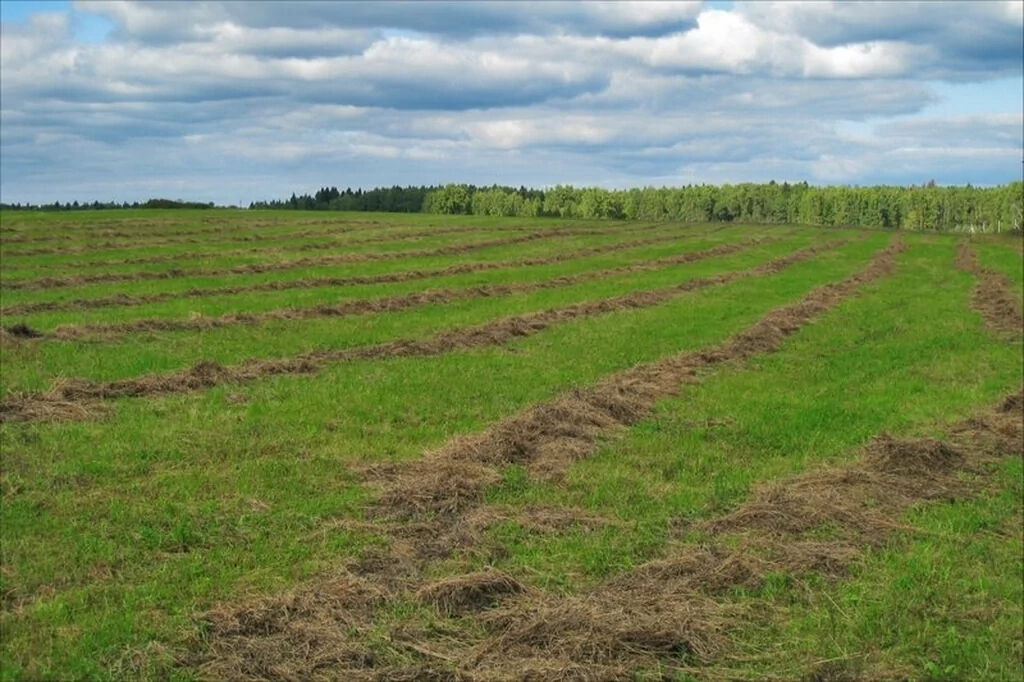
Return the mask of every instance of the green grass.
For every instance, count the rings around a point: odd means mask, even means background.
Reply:
[[[318,286],[277,291],[268,291],[228,294],[198,298],[182,298],[136,306],[96,308],[80,310],[33,313],[10,316],[39,329],[50,329],[60,324],[77,323],[113,322],[141,317],[181,317],[196,312],[206,315],[218,315],[226,312],[245,311],[252,312],[276,308],[336,301],[348,298],[361,298],[417,292],[430,288],[457,288],[520,281],[533,281],[675,255],[728,242],[735,238],[733,233],[705,235],[699,232],[688,232],[683,240],[631,248],[609,253],[582,257],[554,264],[431,277],[421,280],[342,287]],[[340,276],[381,274],[381,266],[377,264],[362,264],[331,274]],[[411,269],[406,260],[401,265],[393,264],[385,272],[402,272]],[[629,243],[635,241],[630,238],[618,238],[609,243]],[[548,252],[540,255],[551,255],[556,251],[548,246]],[[301,278],[286,277],[279,281],[290,281]],[[224,284],[234,283],[225,278]]]
[[[646,272],[638,272],[567,287],[419,307],[382,315],[311,319],[301,324],[279,321],[262,325],[225,327],[202,333],[202,344],[195,343],[195,333],[175,332],[132,336],[119,344],[55,341],[38,344],[29,351],[15,350],[24,357],[3,374],[3,390],[45,390],[56,377],[55,368],[64,376],[109,380],[190,366],[203,359],[231,365],[249,357],[282,357],[318,349],[338,349],[371,344],[399,338],[422,337],[436,332],[592,299],[612,297],[642,290],[669,286],[692,278],[729,270],[743,269],[795,250],[792,244],[781,242],[720,258]],[[822,256],[823,259],[840,259],[846,254],[871,249],[870,241]],[[378,295],[389,293],[389,287],[375,287]]]
[[[657,236],[658,230],[636,233],[610,233],[606,235],[576,235],[487,248],[461,255],[449,256],[435,256],[323,266],[309,266],[268,273],[194,276],[131,282],[99,283],[42,290],[0,289],[0,302],[4,307],[31,301],[60,301],[120,294],[128,290],[137,295],[160,292],[181,292],[194,288],[209,288],[277,281],[287,281],[313,277],[338,277],[354,275],[374,275],[418,269],[434,269],[467,262],[505,261],[548,256],[559,251],[569,251]],[[667,225],[661,233],[666,235],[688,230]]]
[[[950,245],[933,246],[921,244],[901,255],[899,273],[870,287],[865,296],[847,302],[788,342],[783,350],[754,360],[749,366],[715,374],[680,398],[663,402],[655,418],[645,421],[572,470],[568,485],[527,483],[520,472],[510,470],[506,485],[492,492],[492,501],[508,504],[552,504],[578,507],[627,523],[595,534],[532,537],[515,528],[502,529],[510,567],[527,567],[550,583],[563,585],[601,578],[651,558],[665,542],[671,525],[721,514],[744,499],[754,483],[795,473],[811,465],[841,460],[873,435],[886,431],[902,433],[964,417],[978,405],[989,405],[1021,384],[1020,348],[991,339],[964,304],[973,280],[962,273],[950,273],[948,265],[953,256]]]
[[[1024,581],[1021,559],[1020,503],[1024,492],[1021,459],[1006,460],[995,478],[996,491],[978,499],[952,504],[932,504],[907,516],[917,530],[888,547],[867,555],[851,579],[834,585],[819,585],[812,589],[783,589],[770,596],[774,617],[734,636],[745,663],[732,671],[745,676],[794,678],[816,671],[826,660],[833,669],[871,678],[894,673],[912,679],[945,680],[1013,680],[1021,676]]]
[[[286,590],[388,540],[383,526],[356,527],[376,493],[361,483],[359,465],[413,460],[457,435],[477,432],[503,417],[641,362],[713,345],[750,325],[768,310],[797,300],[816,286],[853,274],[889,241],[888,235],[870,231],[865,238],[778,273],[682,295],[659,306],[576,320],[508,345],[435,356],[333,364],[316,376],[281,376],[182,395],[113,401],[108,416],[83,422],[0,424],[2,454],[1,679],[191,679],[195,673],[172,662],[199,630],[197,615],[217,603]],[[655,557],[682,550],[700,537],[669,532],[683,521],[708,518],[741,504],[755,484],[854,456],[857,447],[879,432],[926,433],[990,403],[1021,384],[1021,345],[991,337],[968,304],[973,278],[953,268],[954,238],[910,235],[898,269],[789,339],[781,351],[717,369],[676,398],[662,401],[651,418],[612,438],[559,483],[541,483],[512,467],[488,494],[488,503],[514,507],[535,504],[578,507],[616,522],[592,532],[536,533],[510,522],[491,529],[492,563],[541,588],[573,592]],[[768,604],[781,618],[753,621],[735,629],[735,648],[750,655],[727,664],[737,675],[803,674],[814,661],[848,655],[866,671],[905,670],[912,677],[998,678],[1020,670],[1020,466],[1009,461],[985,498],[955,505],[932,504],[911,515],[922,531],[870,556],[846,582],[734,598]],[[230,362],[412,337],[525,312],[673,284],[689,278],[746,268],[822,239],[859,237],[856,231],[707,226],[681,229],[682,240],[558,264],[383,285],[239,295],[142,306],[24,316],[32,326],[206,314],[400,294],[431,288],[534,281],[675,254],[760,234],[783,236],[783,241],[724,257],[562,288],[361,317],[281,323],[193,333],[136,335],[116,343],[43,343],[0,350],[5,390],[40,390],[60,375],[109,380],[187,366],[200,358]],[[348,272],[398,271],[440,263],[546,255],[632,237],[585,236],[439,259],[414,259],[333,269]],[[200,226],[217,212],[142,212],[3,217],[3,228],[41,234],[78,221],[166,219],[166,228]],[[186,282],[159,281],[67,291],[11,292],[25,300],[182,290]],[[436,224],[579,226],[574,221],[442,220],[436,216],[382,217],[381,221],[413,227]],[[381,611],[380,629],[437,617],[402,602]],[[1012,271],[1011,249],[996,242],[980,248],[982,264]],[[433,565],[431,574],[444,575],[485,565],[472,553]],[[251,218],[292,223],[300,218],[267,212]],[[202,287],[260,278],[203,278]],[[843,621],[830,611],[832,601],[843,606]]]

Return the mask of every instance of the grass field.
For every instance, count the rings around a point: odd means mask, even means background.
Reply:
[[[1024,527],[1022,523],[1022,255],[1020,239],[793,227],[298,212],[124,211],[3,215],[0,223],[2,638],[0,678],[9,680],[660,679],[1019,679],[1024,672]]]

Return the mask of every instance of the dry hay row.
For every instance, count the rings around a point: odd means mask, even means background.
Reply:
[[[463,289],[435,289],[413,294],[354,300],[301,307],[286,307],[255,313],[230,313],[215,317],[194,316],[187,319],[145,318],[118,323],[61,325],[51,332],[41,332],[22,324],[5,328],[13,336],[43,340],[90,340],[109,339],[132,333],[170,331],[199,331],[241,325],[257,325],[272,321],[290,321],[399,311],[430,304],[439,304],[564,287],[630,273],[657,270],[739,252],[761,245],[779,241],[774,238],[748,240],[633,264],[556,277],[535,282],[477,286]]]
[[[315,250],[331,246],[344,246],[386,242],[450,234],[492,231],[486,228],[458,226],[394,234],[386,234],[344,241],[318,241],[311,244],[258,246],[218,251],[197,251],[118,259],[114,258],[75,262],[73,267],[94,267],[171,262],[181,259],[201,259],[225,256],[235,256],[274,251],[290,251]],[[88,246],[10,251],[4,253],[4,258],[24,256],[83,253],[97,251],[184,244],[240,243],[315,238],[329,238],[333,235],[348,235],[358,230],[332,231],[307,230],[298,232],[211,239],[189,238],[149,241],[109,242],[93,243]],[[513,227],[497,227],[493,231],[522,231]],[[63,263],[55,265],[46,264],[42,267],[57,267],[68,265]]]
[[[960,499],[978,491],[990,461],[1009,454],[1022,455],[1021,396],[1009,397],[999,408],[951,427],[947,441],[896,439],[883,434],[866,446],[858,463],[844,467],[827,467],[757,488],[749,501],[734,511],[701,524],[707,538],[703,546],[676,546],[663,558],[652,561],[577,595],[555,595],[528,587],[505,572],[489,570],[436,580],[427,578],[422,566],[395,580],[394,567],[409,563],[401,554],[370,565],[361,560],[329,578],[272,597],[219,606],[203,615],[205,634],[180,661],[207,679],[437,679],[468,680],[522,679],[581,680],[630,679],[639,669],[660,670],[668,676],[714,664],[728,649],[728,632],[748,613],[715,599],[735,587],[757,588],[769,573],[818,573],[830,578],[842,577],[867,547],[879,546],[907,527],[902,517],[910,507],[931,500]],[[458,620],[426,630],[413,624],[389,625],[383,637],[375,616],[385,605],[416,600]],[[619,392],[636,387],[626,374],[619,378]],[[828,527],[831,539],[823,542],[816,530]],[[805,302],[823,300],[817,289]],[[983,475],[966,480],[964,472]]]
[[[80,379],[59,379],[47,392],[11,393],[0,404],[0,420],[47,421],[65,419],[87,418],[93,415],[98,402],[121,397],[140,397],[182,393],[228,383],[243,383],[274,375],[315,373],[332,363],[356,360],[370,360],[403,357],[426,357],[469,348],[503,345],[512,341],[539,333],[555,325],[623,310],[649,308],[691,291],[721,285],[747,277],[769,275],[811,258],[825,250],[837,248],[847,242],[839,240],[806,248],[755,267],[708,277],[689,280],[678,285],[621,296],[582,302],[529,314],[509,317],[478,325],[445,331],[423,339],[401,339],[357,348],[320,350],[280,359],[253,358],[228,367],[207,360],[188,369],[112,381],[95,381]]]
[[[251,235],[247,237],[245,233],[265,231],[266,227],[255,227],[251,225],[226,228],[222,226],[161,232],[147,232],[141,233],[133,231],[105,230],[87,233],[63,233],[28,237],[12,238],[0,240],[0,245],[5,247],[9,245],[52,242],[73,239],[128,239],[133,241],[123,242],[108,242],[80,247],[62,247],[43,248],[5,253],[5,256],[16,255],[34,255],[58,253],[75,253],[106,248],[122,246],[148,246],[177,243],[191,243],[197,240],[179,238],[207,235],[224,235],[225,239],[208,241],[246,241],[272,238],[272,235]],[[337,230],[317,231],[306,231],[315,234],[325,234],[333,232],[343,233],[355,230],[373,229],[372,227],[354,226]]]
[[[972,305],[982,316],[988,326],[996,332],[1019,335],[1024,327],[1020,305],[1010,278],[1004,274],[980,265],[976,251],[967,241],[961,241],[957,246],[956,264],[959,268],[975,276],[977,280],[972,292]]]
[[[76,246],[29,249],[3,252],[3,258],[43,255],[68,255],[108,250],[188,244],[242,244],[246,243],[329,237],[333,235],[349,235],[360,232],[379,231],[388,227],[388,234],[340,243],[345,244],[360,244],[464,232],[468,233],[484,231],[511,232],[524,232],[530,227],[513,225],[488,227],[474,226],[439,227],[415,232],[393,234],[391,230],[409,226],[397,224],[382,226],[359,226],[341,229],[323,230],[308,230],[286,233],[225,235],[219,238],[170,238],[153,240],[109,241]],[[312,250],[320,248],[321,244],[311,244],[294,247],[282,246],[254,247],[220,252],[189,254],[175,254],[127,259],[113,259],[90,261],[75,264],[76,266],[93,267],[112,265],[168,262],[180,257],[201,258],[222,255],[244,255],[249,253],[284,249],[293,250]],[[595,234],[609,234],[654,226],[653,222],[639,227],[620,227],[618,231],[587,227]]]
[[[588,233],[574,230],[551,230],[535,232],[520,236],[486,240],[435,248],[389,252],[358,253],[313,257],[268,263],[249,264],[222,268],[198,268],[188,269],[174,268],[162,271],[143,271],[22,279],[0,283],[0,288],[11,290],[38,290],[70,287],[90,284],[175,279],[191,277],[242,275],[284,271],[308,267],[438,256],[456,255],[489,248],[574,236]]]
[[[54,301],[28,302],[0,308],[0,315],[7,316],[44,312],[80,310],[111,307],[136,306],[185,299],[211,297],[255,292],[400,282],[476,272],[555,264],[588,257],[684,239],[695,235],[683,234],[632,240],[569,251],[546,257],[538,257],[508,261],[498,261],[466,263],[435,269],[424,269],[364,276],[306,278],[297,280],[268,282],[246,285],[188,289],[184,291],[142,295],[117,294],[112,296]]]
[[[500,422],[480,435],[458,439],[407,468],[388,485],[381,496],[382,514],[401,519],[433,514],[440,524],[452,527],[447,515],[458,514],[481,502],[484,489],[499,480],[498,468],[513,464],[521,465],[539,475],[556,476],[573,461],[587,455],[596,447],[600,436],[612,429],[630,425],[647,416],[657,400],[677,394],[683,385],[698,381],[700,372],[710,367],[777,350],[788,337],[856,293],[862,286],[891,274],[894,267],[894,256],[906,247],[899,238],[877,254],[866,268],[841,282],[819,286],[797,303],[772,310],[750,328],[710,348],[693,352],[685,352],[615,374],[590,389],[575,392]],[[796,261],[800,252],[753,269],[762,273],[776,272]]]
[[[577,595],[554,595],[527,587],[508,574],[492,570],[411,585],[397,594],[435,607],[443,614],[460,615],[482,628],[483,636],[450,637],[412,628],[394,631],[392,649],[422,661],[402,671],[415,678],[432,669],[455,679],[629,679],[638,669],[699,673],[729,657],[729,633],[756,615],[724,596],[734,588],[758,589],[771,574],[818,575],[833,580],[845,577],[867,549],[893,542],[898,532],[914,530],[905,521],[906,511],[922,503],[967,499],[985,488],[992,463],[1007,455],[1024,455],[1020,393],[1006,399],[999,407],[950,428],[948,442],[879,436],[865,447],[858,462],[846,467],[823,467],[809,473],[758,487],[750,500],[731,513],[701,524],[707,538],[701,547],[678,545],[659,558]],[[318,655],[338,645],[353,678],[391,678],[399,670],[376,671],[373,658],[359,660],[350,654],[365,647],[363,623],[370,624],[376,608],[398,591],[382,589],[371,577],[348,574],[349,586],[367,588],[374,597],[369,602],[348,604],[348,611],[319,601],[289,613],[251,606],[217,609],[205,615],[210,631],[200,666],[203,676],[261,670],[269,680],[306,669],[315,677],[329,671]],[[827,679],[852,679],[857,672],[809,662],[809,676],[832,673]],[[350,629],[337,628],[339,610],[343,616],[367,618]],[[288,641],[310,645],[306,656],[295,657],[295,648],[274,646]],[[336,595],[346,578],[332,580]],[[831,539],[820,539],[826,528]]]
[[[121,218],[108,220],[73,223],[62,223],[57,226],[20,223],[14,228],[9,227],[12,219],[8,218],[7,227],[0,228],[0,233],[24,233],[23,227],[46,229],[56,227],[82,233],[125,227],[168,227],[182,224],[178,217],[160,220],[132,218]],[[266,219],[253,219],[241,216],[230,217],[226,216],[197,217],[189,216],[190,222],[209,225],[231,225],[256,228],[283,224],[304,226],[311,225],[326,225],[369,224],[390,225],[395,224],[375,219],[356,219],[352,218],[287,221]]]
[[[172,230],[164,232],[144,232],[104,229],[96,230],[79,230],[20,238],[0,240],[1,245],[28,243],[37,243],[64,240],[70,238],[128,238],[151,237],[159,238],[224,233],[226,228],[240,233],[265,231],[267,227],[280,227],[324,225],[345,227],[338,232],[374,229],[398,228],[408,225],[401,223],[386,223],[378,221],[330,220],[282,222],[274,221],[246,221],[243,225],[222,223],[215,227],[189,230]],[[135,226],[170,226],[176,224],[172,221],[152,222],[140,223]],[[125,224],[112,222],[109,226],[120,227]],[[71,226],[62,225],[60,230],[65,230]]]
[[[226,228],[242,231],[259,231],[269,227],[348,226],[361,230],[411,227],[408,222],[391,222],[373,219],[328,219],[289,221],[285,220],[234,220],[230,218],[213,218],[191,219],[191,222],[217,226],[199,234],[220,232]],[[128,232],[109,229],[127,227],[171,227],[182,224],[177,220],[153,221],[116,220],[85,224],[62,224],[57,226],[62,232],[36,236],[24,241],[56,241],[78,236],[93,237],[104,237],[115,236],[134,237],[145,236],[170,237],[190,233],[179,230],[163,232]],[[576,226],[595,227],[610,223],[606,219],[573,220]],[[0,234],[26,234],[25,230],[0,228]],[[0,239],[1,243],[23,243],[18,240]],[[509,227],[532,229],[531,225],[523,224]],[[439,221],[445,220],[447,216],[438,214],[434,217]],[[619,220],[612,224],[626,222]]]

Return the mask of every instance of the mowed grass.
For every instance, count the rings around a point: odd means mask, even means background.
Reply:
[[[27,302],[60,301],[124,294],[127,288],[134,295],[168,292],[179,293],[195,288],[200,289],[294,280],[313,277],[334,277],[356,275],[379,275],[410,270],[442,268],[468,262],[500,262],[544,257],[560,251],[571,251],[657,236],[657,230],[638,231],[633,227],[597,235],[559,235],[527,242],[494,246],[464,254],[411,257],[395,260],[346,263],[323,266],[310,265],[256,274],[234,273],[219,275],[189,275],[167,279],[155,279],[126,282],[94,283],[36,290],[26,289],[3,289],[3,307]],[[660,234],[680,231],[680,226],[666,226]],[[183,270],[188,269],[190,261],[179,263]],[[272,262],[275,258],[264,256],[263,261]],[[303,257],[314,257],[315,253]]]
[[[530,232],[488,231],[475,230],[471,232],[442,233],[435,236],[416,236],[412,238],[377,231],[369,233],[355,233],[336,239],[320,237],[276,240],[272,242],[244,242],[174,245],[145,247],[95,253],[57,254],[29,257],[5,258],[4,277],[11,283],[43,276],[89,276],[99,272],[123,274],[164,272],[176,269],[225,268],[281,262],[343,254],[385,254],[396,258],[400,253],[460,246],[472,246],[480,242],[524,237]],[[122,262],[153,256],[177,257],[173,261],[146,263]],[[386,237],[388,241],[365,241]]]
[[[509,345],[428,357],[336,363],[315,376],[283,376],[183,395],[116,401],[109,416],[91,421],[0,425],[3,451],[3,645],[0,673],[5,679],[193,678],[195,671],[173,662],[200,630],[196,615],[216,603],[285,590],[387,541],[383,529],[358,524],[377,492],[360,481],[360,465],[411,460],[457,435],[479,431],[500,418],[637,363],[713,345],[815,287],[855,273],[890,239],[885,233],[865,233],[865,238],[778,273],[682,295],[662,305],[568,322]],[[701,538],[671,534],[671,527],[734,509],[755,484],[854,456],[856,448],[876,433],[927,434],[1021,386],[1020,344],[990,336],[968,304],[973,278],[953,269],[954,239],[909,237],[894,277],[878,281],[787,341],[782,351],[718,369],[659,407],[652,418],[611,438],[594,457],[576,464],[562,484],[538,483],[514,466],[488,495],[489,503],[513,507],[537,504],[584,509],[615,522],[590,532],[535,533],[509,522],[492,530],[499,566],[542,588],[572,592]],[[870,557],[850,581],[804,592],[780,579],[778,589],[733,600],[767,602],[785,616],[739,632],[736,647],[749,655],[726,666],[734,674],[800,676],[815,661],[856,654],[866,670],[907,670],[911,676],[990,678],[1020,670],[1020,595],[1011,578],[1020,575],[1019,466],[1008,462],[991,495],[964,505],[930,505],[911,520],[926,530]],[[3,349],[5,389],[40,390],[60,375],[104,379],[135,376],[211,358],[224,363],[422,335],[525,312],[678,283],[687,279],[747,268],[824,239],[858,239],[860,233],[733,226],[684,236],[681,241],[548,266],[364,287],[281,292],[189,301],[206,314],[407,293],[428,288],[530,281],[671,255],[757,235],[782,236],[779,242],[727,256],[561,288],[362,317],[280,323],[203,332],[138,335],[116,343],[46,342]],[[99,310],[90,322],[187,315],[177,303]],[[984,266],[1012,269],[1006,245],[991,244],[979,250]],[[476,554],[437,564],[438,576],[481,566]],[[40,329],[85,318],[73,312],[28,317]],[[127,292],[173,290],[171,281],[89,289]],[[607,241],[590,237],[542,246],[549,253]],[[902,606],[900,618],[878,623],[879,611]],[[966,544],[971,561],[948,555]],[[832,600],[842,605],[844,620],[836,623]],[[39,291],[22,300],[42,300],[53,292]],[[475,252],[445,262],[478,259]],[[948,597],[968,594],[963,605]]]
[[[637,272],[566,287],[422,306],[384,315],[354,316],[305,320],[302,324],[278,321],[256,326],[242,325],[210,330],[202,334],[202,343],[197,345],[195,333],[177,332],[134,335],[120,343],[52,341],[13,351],[22,354],[23,362],[13,363],[3,379],[4,392],[15,390],[44,390],[60,375],[109,380],[191,366],[202,359],[230,365],[251,357],[284,357],[315,350],[349,348],[401,338],[416,338],[450,329],[589,300],[623,295],[636,291],[670,286],[693,278],[721,272],[741,270],[795,250],[799,243],[780,242],[723,257],[645,272]],[[377,287],[368,297],[390,293],[389,287]],[[841,258],[844,251],[822,257]],[[507,273],[502,282],[515,281]],[[871,247],[858,244],[850,249]]]
[[[952,245],[915,244],[899,258],[899,271],[892,277],[869,286],[862,297],[846,302],[788,342],[782,351],[764,356],[747,365],[717,372],[679,398],[662,403],[657,414],[573,469],[567,485],[528,484],[520,471],[509,470],[507,485],[492,492],[495,503],[568,505],[627,522],[627,526],[580,536],[521,538],[508,560],[514,564],[545,565],[548,580],[565,585],[627,569],[644,560],[666,541],[672,527],[725,513],[742,501],[756,482],[791,475],[811,466],[847,459],[872,436],[885,432],[913,435],[965,417],[979,405],[993,404],[1020,385],[1021,371],[1020,345],[1005,344],[985,333],[978,316],[965,305],[973,281],[969,275],[948,270],[953,257]]]
[[[596,269],[618,266],[710,247],[735,240],[736,233],[728,231],[711,233],[706,230],[677,228],[644,235],[621,235],[610,239],[600,238],[594,240],[593,246],[627,244],[622,250],[573,258],[560,263],[488,270],[466,273],[434,276],[424,279],[376,284],[356,284],[342,287],[322,285],[275,291],[244,292],[191,298],[185,296],[161,302],[152,302],[142,305],[101,307],[78,310],[25,313],[10,317],[40,329],[50,329],[60,324],[114,322],[146,317],[176,317],[197,313],[210,316],[231,312],[254,312],[276,308],[423,291],[430,288],[455,288],[523,281],[534,281]],[[336,266],[329,276],[350,277],[374,276],[419,269],[406,259],[382,269],[381,264],[371,263],[344,264]],[[544,245],[543,250],[527,256],[541,258],[563,251],[579,250],[560,243]],[[204,290],[222,285],[251,284],[248,276],[219,278],[216,284],[199,287]],[[787,230],[763,230],[765,235],[785,238],[796,236]],[[648,236],[669,241],[637,246],[627,246]],[[520,260],[515,251],[509,248],[497,262]],[[462,257],[464,262],[487,263],[493,259],[468,255]],[[283,273],[275,282],[301,281],[304,277]],[[428,266],[432,268],[458,264],[456,260]],[[802,235],[810,239],[814,234],[809,232]],[[582,248],[590,248],[591,244],[581,244]],[[530,245],[517,245],[521,250]]]

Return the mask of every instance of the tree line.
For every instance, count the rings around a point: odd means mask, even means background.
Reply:
[[[395,186],[388,188],[378,188],[366,190],[348,188],[342,191],[335,187],[323,187],[312,195],[307,194],[297,195],[293,193],[289,199],[253,202],[249,205],[251,209],[337,210],[348,211],[373,211],[415,213],[422,212],[425,201],[429,194],[440,187],[416,186],[401,187]]]
[[[694,222],[742,222],[946,231],[952,230],[990,232],[1022,231],[1024,208],[1024,182],[1018,181],[991,187],[922,185],[918,186],[814,186],[807,183],[779,183],[773,182],[726,185],[689,185],[682,187],[649,187],[618,190],[560,185],[546,189],[458,184],[360,189],[323,187],[312,194],[292,195],[289,199],[252,202],[250,209],[369,211],[526,217],[554,217]],[[212,208],[215,204],[152,198],[143,203],[112,202],[33,204],[0,204],[2,210],[79,210],[125,208]]]
[[[1018,181],[994,187],[955,186],[943,187],[930,183],[919,186],[813,186],[806,183],[778,183],[774,182],[727,185],[690,185],[683,187],[652,187],[618,190],[560,185],[545,190],[499,186],[482,187],[469,184],[398,187],[358,190],[324,187],[312,195],[291,196],[288,201],[254,202],[250,208],[417,212],[434,214],[531,217],[540,216],[573,218],[697,222],[740,222],[862,227],[917,230],[1021,231],[1024,208],[1024,183]]]
[[[150,199],[144,202],[103,202],[97,201],[80,203],[76,200],[62,204],[58,201],[48,204],[15,203],[11,204],[0,202],[0,210],[9,211],[29,210],[40,211],[66,211],[89,210],[130,209],[148,208],[159,209],[207,209],[216,207],[212,201],[207,203],[165,199]]]

